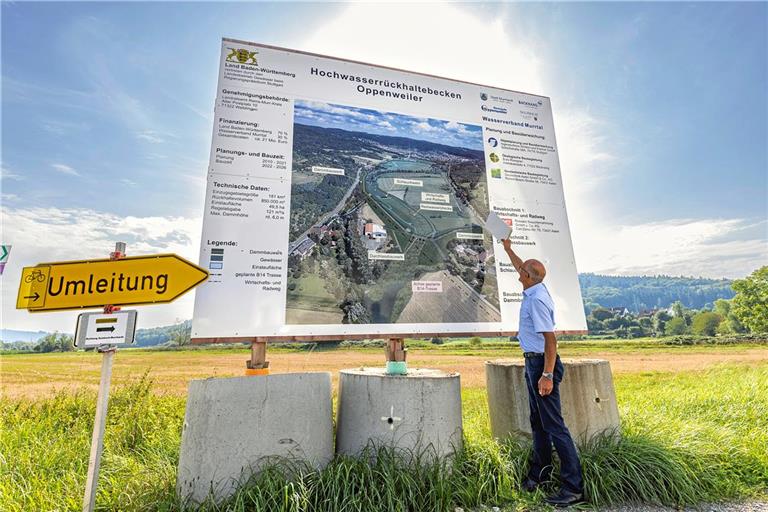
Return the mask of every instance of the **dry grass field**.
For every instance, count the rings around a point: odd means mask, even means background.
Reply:
[[[768,347],[746,345],[724,346],[665,346],[625,343],[561,342],[561,357],[585,357],[609,360],[614,374],[653,372],[680,372],[704,369],[726,363],[754,365],[768,364]],[[238,348],[177,351],[130,349],[119,350],[114,361],[112,383],[119,384],[134,380],[147,372],[157,385],[156,390],[162,393],[185,394],[189,381],[194,379],[243,375],[249,348]],[[1,394],[10,398],[47,396],[65,388],[85,387],[96,389],[98,385],[101,358],[97,353],[16,354],[0,356]],[[495,344],[488,348],[456,350],[449,345],[412,349],[408,356],[409,367],[434,368],[461,374],[462,388],[485,387],[484,362],[490,359],[521,357],[517,346],[509,342],[506,347]],[[327,371],[332,373],[335,386],[340,369],[364,366],[384,366],[383,350],[369,349],[294,351],[287,347],[278,346],[267,353],[272,373]]]

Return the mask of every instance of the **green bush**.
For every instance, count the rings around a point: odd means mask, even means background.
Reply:
[[[763,266],[744,279],[734,281],[732,287],[736,294],[732,300],[732,311],[740,323],[754,333],[768,333],[768,266]]]
[[[371,339],[367,340],[345,340],[339,343],[339,347],[344,348],[350,348],[354,347],[365,348],[382,348],[386,346],[386,341],[381,339]]]
[[[718,327],[722,319],[722,317],[716,313],[707,311],[702,311],[693,316],[692,320],[691,329],[692,334],[696,335],[713,336],[717,333]]]
[[[660,340],[660,342],[666,345],[723,345],[746,344],[768,344],[768,335],[745,334],[724,336],[714,336],[710,337],[704,336],[695,336],[691,335],[677,336]]]
[[[666,322],[665,331],[667,335],[680,335],[684,334],[688,331],[688,327],[683,317],[677,316]]]

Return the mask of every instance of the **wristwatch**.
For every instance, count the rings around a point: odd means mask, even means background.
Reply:
[[[542,375],[542,377],[549,380],[553,380],[553,373],[551,372],[543,372]]]

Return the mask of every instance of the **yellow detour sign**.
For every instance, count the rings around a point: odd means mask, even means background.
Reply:
[[[111,305],[117,306],[143,304],[168,303],[208,279],[208,272],[194,264],[174,254],[159,255],[128,257],[116,260],[106,259],[50,263],[45,263],[23,269],[16,308],[34,311],[43,311],[73,309]]]

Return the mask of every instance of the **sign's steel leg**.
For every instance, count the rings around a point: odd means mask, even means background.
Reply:
[[[386,360],[389,361],[404,362],[406,359],[407,350],[405,347],[404,338],[390,338],[387,343],[386,348]]]
[[[92,438],[87,478],[84,497],[83,512],[90,512],[94,510],[100,462],[103,446],[103,440],[107,413],[113,357],[116,350],[113,346],[102,351],[103,356],[102,363],[100,384],[98,394],[94,426]]]
[[[109,393],[111,378],[113,357],[116,351],[116,346],[104,345],[97,350],[103,355],[102,362],[101,374],[91,446],[83,506],[83,512],[90,512],[94,511],[100,463],[103,446],[103,442],[108,405]],[[125,242],[116,242],[114,252],[110,253],[110,259],[117,260],[125,257],[126,246]],[[112,305],[105,305],[103,310],[105,315],[121,309]]]
[[[254,340],[251,344],[251,355],[250,359],[246,361],[246,375],[269,375],[269,363],[266,359],[266,341],[258,341]]]
[[[403,375],[407,373],[407,369],[406,360],[407,350],[405,347],[405,340],[402,338],[390,338],[387,343],[385,348],[386,360],[386,370],[388,374],[395,375]]]

